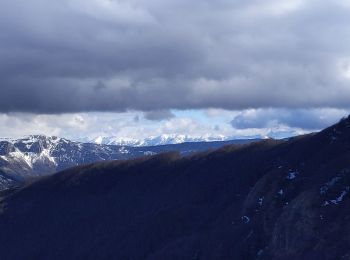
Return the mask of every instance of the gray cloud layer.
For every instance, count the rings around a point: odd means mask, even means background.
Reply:
[[[234,129],[240,129],[255,128],[259,129],[279,126],[280,124],[290,128],[300,128],[306,130],[319,130],[337,122],[341,118],[347,115],[348,111],[335,109],[297,109],[293,110],[285,109],[259,109],[255,110],[250,110],[242,111],[232,119],[231,124]]]
[[[148,120],[155,121],[167,120],[175,117],[175,115],[169,110],[152,110],[154,111],[149,111],[144,113],[144,117]]]
[[[298,0],[237,1],[135,0],[114,1],[110,0],[13,0],[0,2],[0,112],[21,111],[39,113],[55,113],[85,111],[165,110],[171,108],[183,109],[212,107],[230,109],[269,107],[299,108],[304,107],[349,107],[350,95],[350,5],[348,1]]]

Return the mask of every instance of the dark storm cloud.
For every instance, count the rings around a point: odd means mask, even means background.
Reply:
[[[56,113],[86,111],[122,111],[133,109],[145,111],[212,107],[230,109],[269,107],[297,108],[302,107],[348,107],[350,99],[350,4],[346,1],[296,0],[238,1],[132,0],[119,1],[105,0],[14,0],[0,2],[0,112],[19,111],[41,113]]]
[[[336,123],[342,116],[346,114],[346,111],[343,111],[335,109],[297,109],[293,110],[283,109],[258,109],[256,110],[248,110],[240,112],[237,116],[235,116],[231,122],[232,127],[238,129],[256,128],[259,129],[264,128],[275,127],[279,125],[283,125],[288,127],[305,129],[310,130],[316,130],[324,128],[332,124]]]
[[[144,116],[147,120],[158,121],[170,119],[175,117],[175,116],[171,111],[167,110],[155,110],[153,111],[149,111],[144,113]]]

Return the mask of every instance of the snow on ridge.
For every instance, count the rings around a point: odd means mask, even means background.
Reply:
[[[64,138],[62,138],[55,136],[36,135],[25,135],[25,136],[14,138],[0,137],[0,141],[3,141],[8,142],[13,144],[21,142],[22,143],[27,144],[34,143],[39,141],[43,141],[58,142],[61,140],[64,140]]]
[[[345,190],[342,191],[340,195],[336,198],[330,201],[334,204],[337,204],[342,201],[345,196],[349,191],[350,187],[346,187]]]
[[[29,166],[27,167],[33,168],[36,163],[40,161],[44,161],[47,160],[51,162],[52,164],[57,165],[55,158],[50,154],[50,149],[43,149],[40,153],[28,152],[23,152],[21,151],[17,148],[15,148],[15,151],[9,153],[9,155],[4,158],[7,161],[13,160],[15,161],[24,162]]]
[[[257,136],[245,137],[232,137],[221,135],[210,135],[210,134],[199,136],[195,136],[180,134],[163,134],[161,135],[156,135],[143,138],[120,137],[116,136],[101,136],[78,138],[72,141],[67,139],[54,136],[36,135],[31,135],[25,136],[18,138],[0,138],[0,141],[5,141],[14,144],[18,143],[22,143],[26,145],[27,149],[30,149],[32,144],[38,142],[44,142],[52,144],[59,143],[77,143],[75,144],[91,143],[101,145],[106,145],[129,146],[134,147],[153,146],[173,144],[178,144],[188,142],[202,142],[225,141],[232,140],[249,139],[262,138]]]
[[[67,143],[71,142],[65,139],[54,136],[33,135],[29,135],[22,138],[2,138],[1,140],[8,142],[13,145],[11,150],[7,156],[0,157],[8,162],[13,161],[22,162],[30,168],[33,168],[36,163],[46,161],[50,162],[52,164],[57,166],[56,158],[52,156],[53,151],[56,149],[59,144],[63,143]],[[39,151],[31,151],[32,145],[39,145]],[[24,146],[26,149],[20,148]]]
[[[344,197],[349,193],[350,189],[349,185],[348,187],[347,185],[343,191],[342,190],[338,197],[334,198],[336,199],[326,200],[323,205],[323,206],[327,206],[331,204],[337,205],[338,204],[343,201]]]
[[[290,169],[287,175],[286,179],[291,180],[295,179],[299,173],[298,170],[296,170],[294,171]]]
[[[336,176],[326,183],[320,188],[320,194],[324,194],[335,184],[340,180],[342,179],[342,177],[338,175]]]
[[[1,155],[0,158],[8,162],[8,158],[5,156]]]
[[[31,168],[33,168],[32,157],[29,153],[25,153],[21,152],[18,148],[15,148],[15,151],[10,152],[7,160],[12,159],[16,161],[23,161]]]
[[[86,142],[90,142],[90,143],[110,145],[129,146],[137,147],[146,146],[152,146],[172,144],[178,144],[188,142],[199,142],[222,141],[230,140],[234,139],[221,135],[213,136],[209,135],[199,136],[193,136],[177,134],[164,134],[157,136],[152,136],[142,139],[123,137],[110,136],[110,137],[103,136],[99,136],[92,138],[86,138],[80,139]]]

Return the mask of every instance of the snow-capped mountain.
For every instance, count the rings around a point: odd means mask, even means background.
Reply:
[[[135,147],[123,145],[113,145],[111,141],[107,144],[100,144],[105,142],[86,143],[71,141],[63,138],[37,135],[16,139],[0,139],[0,191],[2,186],[7,186],[16,182],[21,182],[30,178],[47,175],[63,170],[70,167],[99,161],[128,159],[146,155],[152,155],[169,151],[177,151],[183,155],[195,152],[218,148],[226,144],[250,142],[254,140],[238,140],[218,142],[206,142],[182,143],[186,138],[175,139],[172,137],[154,139],[154,143],[160,144],[164,144],[168,142],[181,142],[180,144],[176,144],[152,146],[141,146]]]
[[[0,170],[6,174],[21,179],[29,177],[44,175],[52,173],[72,166],[103,160],[122,159],[126,158],[125,154],[129,152],[124,147],[108,146],[86,143],[73,142],[63,138],[42,136],[38,135],[36,136],[30,136],[19,139],[4,139],[0,141]]]
[[[0,259],[143,259],[177,259],[322,259],[326,260],[349,259],[350,199],[350,117],[318,133],[295,137],[288,140],[267,140],[243,147],[226,147],[220,150],[183,159],[176,153],[167,153],[143,160],[128,161],[123,163],[105,162],[74,168],[17,190],[7,192],[7,196],[1,196],[0,209]]]
[[[96,136],[98,137],[80,139],[79,141],[88,142],[99,144],[113,145],[130,146],[136,147],[145,146],[154,146],[172,144],[177,144],[189,142],[205,142],[222,141],[226,141],[235,138],[230,138],[226,136],[222,135],[213,136],[209,135],[205,136],[194,136],[175,134],[162,134],[164,135],[154,136],[148,137],[144,139],[136,139],[124,137],[110,136]]]

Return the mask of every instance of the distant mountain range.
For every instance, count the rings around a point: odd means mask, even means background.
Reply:
[[[62,138],[38,135],[15,139],[6,139],[0,140],[0,190],[12,184],[26,180],[38,176],[49,175],[73,166],[108,160],[120,160],[156,154],[171,151],[177,151],[184,155],[196,152],[204,151],[210,149],[215,149],[228,144],[244,144],[257,140],[253,139],[248,139],[213,142],[200,142],[186,143],[146,147],[146,146],[138,147],[115,145],[110,145],[91,143],[84,143],[72,141]]]
[[[91,138],[81,138],[77,140],[81,142],[88,143],[86,142],[92,143],[109,145],[130,146],[136,147],[145,146],[153,146],[173,144],[177,144],[189,142],[193,143],[194,142],[208,142],[221,141],[254,139],[262,139],[262,136],[251,136],[242,138],[223,136],[225,135],[220,135],[212,136],[214,135],[199,136],[195,136],[176,134],[164,134],[157,136],[153,136],[142,139],[138,139],[128,138],[113,136],[99,136]]]
[[[228,259],[287,259],[321,259],[326,260],[350,258],[350,117],[318,133],[295,137],[288,140],[265,140],[242,146],[230,145],[214,151],[188,156],[173,152],[123,161],[105,161],[72,168],[38,180],[21,188],[0,192],[0,259],[129,259],[162,260],[188,259],[197,260]],[[31,141],[27,140],[23,149],[34,149]]]

